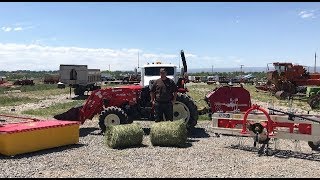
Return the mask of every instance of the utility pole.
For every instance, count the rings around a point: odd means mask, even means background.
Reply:
[[[316,53],[315,51],[315,62],[314,69],[314,73],[316,73],[316,56],[317,58]]]
[[[139,50],[138,52],[138,69],[139,67]]]
[[[109,65],[109,73],[110,71],[110,63]]]
[[[240,76],[242,80],[242,75],[243,75],[242,71],[242,67],[245,65],[240,65],[240,70],[241,68],[240,72],[241,70],[240,75]]]
[[[212,76],[213,74],[213,64],[212,66]]]
[[[240,65],[241,73],[242,75],[242,67],[245,65]]]

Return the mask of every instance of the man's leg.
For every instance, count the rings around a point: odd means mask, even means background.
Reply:
[[[155,105],[155,122],[159,122],[163,120],[163,115],[164,111],[163,113],[163,107],[162,109],[161,104],[156,102]]]
[[[164,108],[164,112],[166,120],[169,121],[173,121],[173,105],[170,101],[170,103],[166,104]]]

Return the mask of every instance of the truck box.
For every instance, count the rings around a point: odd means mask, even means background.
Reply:
[[[101,82],[101,73],[99,69],[88,69],[87,65],[64,65],[62,64],[61,63],[59,72],[60,76],[60,82],[61,82],[67,85],[77,85],[86,86],[89,84],[93,84],[99,82]]]

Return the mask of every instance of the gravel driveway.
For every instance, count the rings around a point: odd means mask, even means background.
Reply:
[[[145,136],[143,142],[144,146],[136,148],[130,148],[121,150],[111,149],[104,144],[104,138],[99,132],[97,119],[93,119],[92,121],[88,120],[81,126],[79,144],[61,147],[10,157],[0,156],[1,168],[0,177],[101,177],[213,177],[319,177],[320,171],[319,167],[320,155],[309,148],[306,142],[300,142],[300,149],[295,147],[295,143],[288,140],[281,140],[279,143],[281,150],[270,156],[258,156],[256,149],[251,148],[254,141],[250,138],[244,138],[228,136],[224,136],[216,137],[214,133],[210,130],[210,121],[200,121],[191,135],[185,148],[153,147],[150,142],[149,135]],[[145,121],[137,121],[145,128],[145,132],[148,134],[148,128],[155,122]],[[242,147],[236,147],[241,139],[243,143]],[[273,144],[269,145],[272,149]]]

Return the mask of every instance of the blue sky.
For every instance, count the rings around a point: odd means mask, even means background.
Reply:
[[[88,64],[90,68],[108,69],[110,64],[111,70],[133,70],[137,65],[139,52],[140,65],[158,60],[177,64],[181,61],[179,52],[182,48],[185,52],[189,68],[203,68],[212,67],[217,68],[240,67],[265,67],[267,63],[278,61],[285,61],[310,66],[314,65],[314,53],[319,52],[320,44],[319,38],[320,26],[320,3],[286,2],[281,3],[273,2],[254,3],[250,2],[233,3],[229,2],[212,2],[192,3],[186,2],[164,3],[123,2],[119,3],[101,2],[92,3],[40,2],[33,3],[21,2],[9,3],[1,2],[0,7],[0,70],[15,70],[19,69],[40,70],[58,70],[60,64]]]

